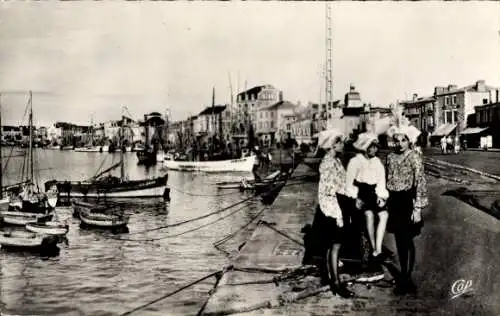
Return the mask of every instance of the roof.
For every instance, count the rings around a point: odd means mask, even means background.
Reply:
[[[500,102],[495,102],[497,103],[490,103],[482,105],[479,105],[474,107],[476,111],[479,110],[486,108],[496,107],[500,107]]]
[[[297,106],[289,101],[283,100],[285,101],[279,101],[269,106],[259,109],[259,111],[262,110],[272,110],[280,108],[286,108],[295,109]]]
[[[256,86],[248,90],[238,93],[237,97],[238,96],[248,94],[257,94],[263,89],[267,86],[271,86],[269,85],[259,85],[261,86]]]
[[[476,83],[469,85],[450,91],[446,91],[436,95],[438,96],[442,96],[454,94],[464,92],[478,92]],[[484,85],[485,91],[483,92],[488,92],[490,91],[499,89],[492,86],[486,85]]]
[[[209,115],[218,114],[222,112],[226,109],[226,105],[216,105],[214,106],[206,107],[203,111],[198,114],[198,116],[205,115]]]
[[[457,124],[452,124],[447,123],[440,125],[432,134],[431,136],[447,136],[456,128]]]
[[[477,134],[482,132],[489,128],[487,127],[483,128],[477,127],[468,127],[459,134],[469,135],[472,134]]]
[[[425,103],[435,101],[435,97],[433,96],[430,96],[426,97],[422,97],[418,98],[415,100],[406,100],[399,102],[402,104],[414,104]]]

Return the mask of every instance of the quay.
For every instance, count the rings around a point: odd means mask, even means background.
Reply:
[[[199,314],[206,315],[401,315],[500,315],[500,310],[498,286],[500,282],[500,251],[500,229],[497,219],[473,206],[469,195],[466,199],[448,192],[455,190],[460,191],[466,182],[468,190],[483,190],[490,187],[489,200],[482,203],[485,209],[500,198],[500,188],[496,180],[473,172],[448,167],[444,168],[433,168],[431,173],[427,175],[430,205],[423,214],[425,224],[422,234],[416,238],[416,267],[414,273],[414,280],[419,288],[417,296],[396,297],[392,292],[392,280],[398,265],[396,261],[384,264],[385,279],[373,284],[350,283],[349,287],[356,293],[355,299],[345,299],[332,295],[328,287],[322,286],[313,266],[302,266],[304,253],[302,228],[307,224],[311,224],[314,215],[318,183],[311,181],[284,187],[273,205],[269,206],[253,233],[232,261],[232,267],[224,272]],[[396,254],[393,235],[385,233],[384,247]],[[456,282],[470,282],[472,289],[467,293],[456,293]],[[294,177],[313,172],[301,163],[294,172]],[[346,272],[341,276],[345,281],[351,278]],[[498,188],[495,194],[491,194],[491,188]]]

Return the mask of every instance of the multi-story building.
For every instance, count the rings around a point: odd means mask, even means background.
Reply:
[[[257,119],[256,123],[257,123],[256,133],[259,139],[259,142],[264,146],[269,146],[276,141],[281,142],[288,137],[289,133],[291,133],[291,126],[286,124],[291,124],[295,115],[296,105],[288,101],[280,101],[266,107],[261,107],[258,111]]]
[[[223,114],[226,109],[227,105],[217,105],[213,106],[207,107],[198,114],[194,123],[194,132],[196,136],[221,134],[220,133],[223,126]]]
[[[12,142],[19,141],[22,139],[22,131],[20,127],[16,126],[2,126],[2,141],[8,142]]]
[[[444,136],[450,134],[460,134],[466,128],[467,120],[467,116],[474,113],[474,107],[480,105],[492,103],[496,95],[500,89],[486,85],[484,80],[478,80],[473,84],[460,88],[454,85],[450,85],[447,87],[435,87],[434,97],[436,101],[435,105],[435,109],[437,117],[436,124],[437,127],[432,136]]]
[[[435,121],[439,120],[438,112],[436,108],[437,101],[434,96],[420,97],[416,94],[414,94],[412,100],[408,100],[400,102],[404,109],[402,114],[407,117],[412,124],[423,132],[432,133],[436,127]]]
[[[495,93],[495,101],[484,105],[479,105],[475,107],[475,113],[469,115],[467,122],[467,128],[461,133],[467,141],[467,146],[472,148],[480,146],[480,138],[486,136],[492,136],[492,147],[496,148],[500,148],[500,101],[498,93]]]
[[[247,135],[249,124],[252,124],[254,131],[258,129],[257,122],[257,116],[258,110],[272,105],[283,100],[283,93],[271,85],[265,85],[257,86],[242,92],[237,95],[236,113],[235,117],[238,122],[238,127],[237,132],[234,136],[238,138],[245,138]]]

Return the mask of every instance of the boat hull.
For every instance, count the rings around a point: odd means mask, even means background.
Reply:
[[[93,214],[87,211],[81,211],[79,215],[81,220],[84,225],[95,227],[104,228],[117,228],[127,226],[129,218],[124,216],[113,215],[99,214]]]
[[[7,232],[0,234],[0,245],[4,248],[15,248],[19,249],[32,250],[48,248],[56,247],[60,240],[55,236],[45,236],[30,232],[22,232]]]
[[[89,148],[75,148],[74,151],[77,152],[102,152],[101,148],[99,147],[91,147]]]
[[[0,213],[0,217],[2,220],[3,224],[8,225],[20,226],[24,226],[31,223],[37,223],[38,220],[43,219],[49,220],[52,218],[52,214],[47,215],[43,214],[23,212],[17,212],[8,211]]]
[[[82,198],[86,197],[93,198],[142,198],[163,197],[167,188],[167,176],[163,176],[165,177],[148,180],[137,180],[118,183],[94,183],[72,182],[58,182],[58,191],[60,196],[67,196],[75,198]]]
[[[164,164],[167,168],[171,170],[186,171],[209,172],[251,172],[256,158],[255,156],[251,156],[243,158],[230,160],[214,161],[185,161],[165,160]]]
[[[68,234],[69,228],[67,225],[63,225],[56,222],[49,222],[42,224],[32,223],[26,224],[25,228],[29,231],[35,233],[49,235],[50,235],[60,236]]]

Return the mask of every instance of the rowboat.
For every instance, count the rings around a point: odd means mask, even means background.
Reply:
[[[239,181],[229,182],[220,182],[216,184],[219,189],[232,189],[249,190],[253,190],[259,187],[267,186],[275,181],[280,177],[281,171],[277,170],[264,178],[260,181],[256,182],[255,180],[249,180],[244,178]]]
[[[103,152],[102,147],[92,146],[88,147],[83,147],[75,148],[74,151],[77,152]]]
[[[60,236],[65,235],[67,234],[69,230],[69,225],[58,222],[53,222],[49,221],[51,222],[39,223],[30,223],[26,224],[25,228],[29,231],[35,233],[47,235],[55,235]]]
[[[88,211],[82,211],[79,213],[81,221],[84,225],[102,228],[116,228],[125,226],[128,224],[129,216],[116,215],[112,214],[93,213]]]
[[[6,211],[2,211],[4,212],[0,212],[0,217],[3,223],[4,224],[11,225],[24,226],[30,223],[36,223],[42,221],[47,221],[51,219],[53,215],[51,214],[32,213],[28,212]]]
[[[164,166],[171,170],[185,171],[189,171],[193,172],[197,171],[202,172],[251,172],[255,162],[256,157],[253,156],[246,157],[237,159],[214,161],[184,161],[168,160],[164,160]]]
[[[56,236],[42,235],[31,232],[25,231],[9,231],[7,232],[0,233],[0,245],[4,248],[21,248],[29,250],[55,248],[60,241],[60,239]]]

